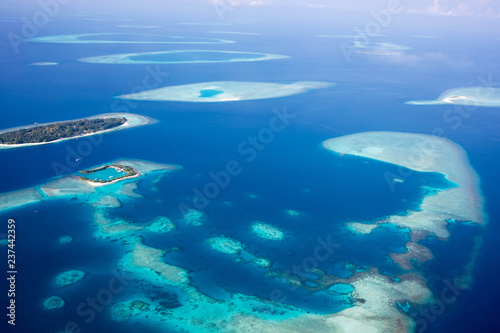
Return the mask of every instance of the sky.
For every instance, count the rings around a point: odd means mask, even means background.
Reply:
[[[40,6],[40,3],[47,3],[56,1],[70,7],[91,6],[95,8],[128,8],[146,11],[152,8],[163,8],[178,9],[182,7],[196,11],[196,5],[205,5],[228,9],[235,9],[239,7],[258,7],[269,6],[274,7],[278,6],[289,7],[305,7],[313,9],[337,9],[365,11],[370,10],[379,10],[393,6],[400,8],[406,13],[447,16],[463,16],[494,19],[500,19],[500,1],[496,0],[143,0],[139,1],[133,0],[88,0],[84,1],[80,0],[2,0],[2,6],[9,4],[17,7],[21,5],[30,6]]]
[[[382,8],[390,5],[401,6],[407,13],[450,16],[472,16],[494,18],[500,18],[500,1],[488,0],[469,0],[465,1],[457,0],[421,0],[417,1],[407,0],[310,0],[184,0],[187,1],[196,1],[209,2],[214,4],[235,6],[274,6],[278,5],[291,6],[302,6],[312,8],[331,8],[357,10],[365,10],[368,8]]]

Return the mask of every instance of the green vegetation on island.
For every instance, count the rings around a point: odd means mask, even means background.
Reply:
[[[128,120],[123,117],[107,117],[105,118],[92,118],[73,121],[59,122],[45,125],[41,125],[5,132],[0,134],[0,144],[20,144],[39,143],[50,142],[66,138],[71,138],[111,129],[122,125]]]
[[[127,173],[117,178],[113,178],[104,180],[90,179],[82,176],[78,177],[79,179],[90,182],[97,183],[101,183],[103,184],[113,182],[121,179],[128,178],[134,176],[138,174],[136,170],[135,171],[132,167],[125,165],[117,164],[113,164],[111,165],[106,165],[95,169],[79,171],[80,173],[85,174],[90,174],[110,168],[114,168],[119,172],[125,172]]]

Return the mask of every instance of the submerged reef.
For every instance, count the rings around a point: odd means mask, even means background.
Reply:
[[[79,270],[71,270],[63,272],[56,276],[55,281],[56,285],[60,287],[63,287],[71,285],[78,282],[84,278],[87,274],[86,272]]]
[[[322,145],[332,152],[332,158],[343,159],[342,155],[394,164],[415,172],[439,172],[453,185],[434,191],[423,190],[419,209],[384,217],[374,221],[345,222],[326,248],[319,246],[313,254],[322,256],[334,252],[338,241],[374,239],[386,223],[405,236],[400,248],[384,252],[384,261],[390,261],[397,271],[388,273],[384,268],[370,267],[363,263],[342,261],[335,264],[341,272],[327,271],[324,266],[307,268],[296,275],[278,260],[265,258],[265,247],[278,249],[281,243],[273,242],[289,235],[275,226],[257,221],[238,232],[254,233],[265,240],[236,233],[230,228],[221,231],[215,224],[202,224],[204,216],[202,211],[185,212],[178,226],[166,215],[151,215],[145,220],[132,221],[129,215],[120,213],[130,205],[139,205],[151,199],[148,184],[153,188],[162,176],[180,167],[137,160],[125,160],[110,162],[102,165],[119,164],[129,166],[141,174],[137,180],[128,179],[99,189],[70,176],[61,177],[35,188],[0,195],[0,205],[7,199],[6,209],[43,200],[77,198],[77,204],[85,205],[92,212],[96,238],[113,242],[124,249],[115,262],[116,268],[134,287],[134,293],[122,295],[110,304],[108,315],[115,321],[159,331],[218,332],[391,332],[408,333],[416,330],[416,321],[400,305],[405,305],[416,311],[433,303],[433,295],[420,264],[436,260],[423,241],[430,237],[437,241],[448,239],[453,230],[447,227],[450,221],[484,225],[486,221],[478,179],[468,162],[465,152],[453,142],[440,138],[418,134],[386,132],[368,132],[326,140]],[[184,260],[190,248],[179,241],[181,232],[188,232],[203,258],[213,259],[242,270],[233,276],[247,272],[269,280],[279,291],[287,289],[324,297],[325,302],[341,302],[336,311],[320,314],[298,307],[277,295],[237,293],[235,288],[214,287],[215,295],[202,289],[199,272]],[[278,218],[282,219],[279,224],[305,220],[280,208]],[[467,288],[474,258],[464,273],[456,279],[459,288]],[[67,286],[82,275],[70,270],[62,280]],[[301,236],[290,234],[283,244]],[[389,179],[406,179],[403,174]],[[169,295],[158,296],[159,291]],[[300,211],[306,218],[310,214]]]
[[[66,244],[71,242],[72,241],[72,237],[68,236],[63,236],[59,238],[59,242],[62,244]]]
[[[271,240],[283,240],[284,236],[284,235],[283,231],[273,226],[260,222],[256,222],[251,225],[251,229],[254,234],[259,237],[264,239]]]
[[[43,302],[43,306],[46,310],[50,310],[60,308],[64,306],[65,305],[65,301],[60,297],[56,296],[52,296],[48,298]]]
[[[300,212],[296,210],[289,209],[285,211],[287,215],[292,216],[300,216],[301,214]]]
[[[162,258],[166,251],[146,246],[142,243],[140,239],[133,239],[128,241],[130,251],[120,260],[119,267],[124,271],[133,273],[137,272],[151,276],[152,281],[164,283],[170,285],[176,285],[185,284],[189,282],[187,271],[181,268],[165,263]]]
[[[402,270],[418,272],[418,265],[434,259],[432,251],[418,242],[433,234],[437,239],[446,240],[451,236],[447,226],[450,220],[484,225],[487,219],[484,210],[482,197],[479,188],[479,179],[469,164],[466,154],[460,146],[448,140],[434,136],[418,134],[390,132],[367,132],[330,139],[323,142],[324,147],[340,156],[348,155],[371,159],[393,164],[418,172],[435,172],[443,174],[452,186],[438,191],[423,191],[424,195],[419,211],[409,211],[403,214],[388,216],[381,220],[364,223],[347,223],[346,227],[354,232],[370,237],[372,230],[382,223],[393,224],[410,232],[411,241],[407,243],[405,252],[389,254],[391,258]],[[367,273],[356,274],[349,281],[354,288],[353,296],[357,300],[354,307],[343,311],[333,316],[332,324],[340,322],[334,318],[343,318],[346,331],[365,331],[382,332],[387,331],[412,332],[415,327],[415,322],[398,310],[395,301],[400,302],[405,299],[411,304],[427,304],[432,301],[432,295],[423,276],[417,273],[406,274],[395,278],[389,278],[372,269]],[[473,267],[475,255],[472,255],[465,268],[465,273],[456,278],[459,288],[467,289],[470,283],[471,267]],[[404,174],[391,179],[405,179]],[[355,312],[357,320],[352,319]]]
[[[197,226],[201,226],[204,224],[205,214],[203,211],[201,211],[194,209],[189,209],[184,213],[183,217],[185,222],[190,225]]]
[[[148,227],[148,231],[158,233],[165,233],[173,230],[177,227],[176,226],[173,221],[169,218],[164,216],[159,216],[161,217],[158,217],[150,223]]]
[[[207,243],[216,251],[227,254],[236,254],[240,253],[243,249],[243,245],[240,242],[224,236],[219,236],[221,237],[214,237],[207,240]]]
[[[133,300],[131,301],[127,301],[119,303],[114,306],[112,310],[112,317],[114,321],[120,322],[124,322],[143,313],[148,313],[151,308],[151,304],[144,301],[138,300]]]
[[[484,87],[478,86],[480,87],[473,87],[457,88],[445,91],[435,100],[419,100],[406,102],[406,104],[415,105],[436,105],[451,104],[468,106],[489,107],[500,107],[500,88]]]
[[[163,101],[194,102],[223,102],[277,98],[287,96],[304,93],[312,89],[319,89],[331,87],[334,84],[326,82],[302,81],[289,84],[284,84],[260,82],[217,81],[219,82],[209,82],[172,86],[131,94],[118,96],[115,98],[124,99],[140,100]],[[211,93],[206,94],[207,91]]]
[[[346,224],[347,228],[351,231],[355,233],[364,234],[370,234],[374,229],[378,227],[378,225],[376,224],[368,224],[362,223],[352,222]]]

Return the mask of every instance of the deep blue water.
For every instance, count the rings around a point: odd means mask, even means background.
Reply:
[[[481,108],[474,112],[457,128],[442,119],[446,106],[433,106],[425,109],[402,104],[405,100],[434,98],[449,87],[473,85],[478,75],[498,77],[498,70],[494,66],[499,49],[491,41],[491,34],[462,31],[459,39],[452,32],[440,31],[443,40],[410,39],[411,34],[422,33],[422,27],[392,29],[388,42],[410,46],[422,57],[416,65],[413,58],[396,61],[356,54],[351,63],[346,62],[336,40],[313,37],[326,31],[316,28],[281,27],[278,22],[255,27],[267,33],[260,36],[230,36],[239,42],[225,47],[229,50],[291,55],[291,59],[266,62],[146,66],[140,65],[95,65],[79,63],[74,59],[109,54],[186,49],[185,45],[84,44],[80,45],[31,43],[21,45],[16,56],[2,38],[0,73],[1,128],[85,117],[101,113],[122,111],[143,114],[160,120],[157,124],[108,134],[88,153],[83,153],[78,139],[45,146],[0,152],[0,193],[44,183],[56,175],[53,165],[77,154],[82,158],[78,165],[69,167],[71,173],[120,158],[135,158],[182,165],[184,169],[163,179],[158,185],[159,192],[151,192],[146,181],[139,183],[139,190],[146,198],[118,209],[113,213],[141,224],[161,214],[180,219],[179,203],[192,204],[193,188],[202,188],[210,180],[209,173],[223,170],[228,160],[240,160],[243,172],[206,207],[206,226],[197,228],[179,223],[179,229],[164,236],[145,235],[144,244],[161,248],[179,246],[183,251],[168,253],[165,260],[190,270],[194,285],[201,291],[218,298],[225,298],[227,290],[265,297],[276,287],[286,290],[287,302],[313,312],[328,313],[338,310],[339,304],[325,302],[322,294],[288,290],[289,284],[265,278],[263,269],[234,263],[232,258],[212,252],[202,240],[214,235],[223,234],[242,241],[251,253],[271,259],[276,268],[285,271],[297,264],[315,248],[317,236],[332,235],[340,245],[337,252],[319,266],[328,273],[348,277],[347,263],[380,267],[382,272],[393,276],[402,272],[386,257],[388,252],[401,252],[408,239],[404,232],[390,228],[378,228],[368,245],[362,235],[354,236],[338,226],[345,221],[369,221],[417,207],[422,195],[421,185],[443,188],[448,186],[440,175],[415,173],[392,193],[383,176],[387,171],[397,173],[395,166],[357,158],[339,157],[321,148],[321,141],[332,137],[364,131],[383,130],[429,133],[438,128],[468,151],[471,163],[479,174],[490,220],[487,234],[473,226],[452,226],[453,237],[447,242],[427,241],[438,260],[424,265],[432,288],[437,294],[443,288],[442,281],[459,270],[472,246],[471,236],[484,233],[484,244],[474,272],[475,285],[429,327],[430,332],[496,332],[496,301],[500,295],[495,279],[499,272],[499,203],[498,144],[500,137],[498,108]],[[136,332],[137,328],[111,322],[106,315],[97,315],[94,322],[87,324],[75,313],[76,306],[105,286],[112,276],[111,269],[124,251],[118,243],[93,239],[89,208],[74,201],[57,200],[0,213],[0,220],[16,219],[18,227],[18,316],[22,331],[57,331],[64,323],[75,320],[87,332],[110,331]],[[334,81],[337,87],[279,99],[213,104],[143,102],[135,104],[114,100],[113,96],[131,92],[153,69],[161,74],[157,87],[206,81],[233,80],[280,82],[305,80]],[[251,163],[237,152],[237,146],[268,125],[275,109],[297,115]],[[62,294],[69,304],[64,309],[49,313],[41,309],[41,302],[56,291],[50,280],[61,271],[76,266],[91,273],[82,281],[84,288],[68,287]],[[62,19],[47,26],[40,35],[98,32],[118,32],[114,22],[66,21]],[[249,226],[253,220],[261,220],[285,229],[286,241],[282,243],[265,242],[250,235]],[[153,32],[197,38],[204,36],[205,27],[168,24],[164,29]],[[25,65],[40,61],[57,61],[60,66],[36,67]],[[2,32],[19,30],[19,21],[3,23]],[[130,285],[115,301],[141,290],[141,286]],[[60,245],[57,239],[65,235],[73,236],[73,243]],[[304,214],[292,218],[283,212],[292,208]],[[428,52],[441,52],[445,58],[425,56]],[[463,50],[463,40],[468,40],[468,50]]]

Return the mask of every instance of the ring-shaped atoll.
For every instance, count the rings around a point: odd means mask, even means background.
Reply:
[[[139,100],[162,101],[193,102],[227,102],[234,101],[268,99],[288,96],[307,92],[312,89],[319,89],[331,87],[334,83],[313,81],[303,81],[287,84],[259,82],[218,81],[216,82],[207,82],[165,87],[132,94],[118,96],[115,98],[124,99]]]
[[[406,104],[413,105],[444,105],[449,104],[469,106],[494,107],[500,107],[500,88],[477,86],[479,87],[472,87],[456,88],[448,90],[443,93],[435,100],[418,100],[405,102]]]
[[[283,59],[289,58],[288,56],[275,54],[270,54],[251,52],[226,51],[218,50],[173,50],[171,51],[152,52],[136,53],[118,54],[90,57],[78,59],[80,62],[103,64],[175,64],[198,63],[211,63],[234,62],[244,62]]]
[[[129,44],[133,43],[150,44],[219,44],[234,43],[233,41],[222,39],[206,38],[202,37],[198,38],[178,36],[151,34],[123,33],[87,33],[85,34],[78,34],[58,35],[35,37],[27,40],[31,42],[54,43],[114,43]]]

